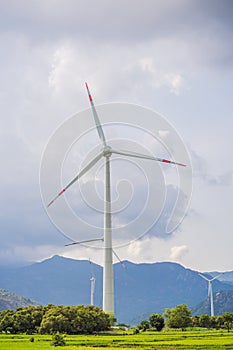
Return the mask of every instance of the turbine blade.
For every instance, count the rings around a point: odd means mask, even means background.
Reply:
[[[204,279],[209,282],[210,280],[206,277],[200,273],[197,274]]]
[[[105,147],[106,144],[106,141],[105,137],[100,121],[96,110],[95,107],[92,96],[91,95],[89,88],[87,83],[85,83],[88,94],[89,99],[91,106],[92,111],[94,118],[97,130],[99,137],[102,141]]]
[[[96,239],[92,239],[80,241],[70,243],[65,245],[65,246],[69,246],[79,244],[92,242],[97,241],[103,241],[103,238],[100,238]]]
[[[213,278],[212,279],[211,281],[213,281],[219,277],[223,274],[225,273],[223,272],[217,275]]]
[[[161,158],[154,157],[138,153],[130,151],[118,150],[114,150],[112,149],[111,151],[112,153],[121,155],[125,156],[138,158],[142,159],[146,159],[151,160],[158,161],[160,162],[173,164],[185,167],[186,165],[169,160]]]
[[[115,256],[120,263],[125,270],[126,268],[126,267],[123,262],[119,257],[115,251],[115,250],[112,249],[112,251]]]
[[[51,201],[47,206],[48,207],[53,204],[56,199],[60,196],[73,184],[79,179],[89,170],[95,165],[102,156],[102,153],[97,156],[82,170],[81,171],[67,186],[60,191],[56,197],[52,200]]]

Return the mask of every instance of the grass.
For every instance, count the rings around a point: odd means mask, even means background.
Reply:
[[[179,331],[149,332],[142,333],[135,335],[129,332],[117,332],[116,334],[80,336],[65,336],[66,346],[64,347],[57,347],[57,349],[71,350],[75,350],[79,349],[84,350],[115,350],[119,349],[126,350],[133,349],[156,350],[176,350],[180,349],[195,350],[199,349],[206,350],[233,350],[233,332],[219,331],[212,330],[210,331],[189,331],[183,332]],[[50,344],[51,342],[52,336],[44,335],[20,335],[0,334],[0,349],[5,350],[26,350],[53,349]],[[34,342],[29,341],[33,336]]]

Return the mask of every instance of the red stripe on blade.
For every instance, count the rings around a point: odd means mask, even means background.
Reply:
[[[169,164],[173,164],[181,166],[186,167],[186,165],[181,163],[177,163],[166,159],[163,159],[162,162],[169,163]]]
[[[58,195],[58,196],[62,195],[65,191],[65,189],[63,189]]]
[[[91,96],[87,82],[85,83],[87,90],[90,102],[93,102],[92,96]]]

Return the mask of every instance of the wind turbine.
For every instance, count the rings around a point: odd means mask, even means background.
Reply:
[[[92,263],[90,259],[89,259],[91,271],[91,279],[90,277],[91,285],[91,305],[94,305],[94,301],[95,287],[95,281],[96,281],[95,277]]]
[[[58,194],[48,205],[48,207],[71,186],[83,176],[87,172],[103,157],[105,158],[105,168],[104,191],[104,234],[103,238],[104,246],[104,255],[103,278],[103,310],[109,314],[114,319],[114,293],[113,270],[113,260],[112,237],[111,202],[111,193],[110,170],[110,157],[115,154],[125,157],[131,157],[165,163],[173,164],[181,166],[186,166],[186,165],[162,158],[152,157],[152,156],[129,151],[112,149],[107,143],[104,132],[97,113],[87,82],[85,83],[96,127],[102,146],[100,153],[83,168],[78,175],[73,178]],[[73,244],[82,243],[80,242],[74,242]]]
[[[221,273],[219,274],[213,278],[209,279],[205,276],[200,273],[199,272],[199,276],[200,276],[208,282],[208,297],[210,301],[210,306],[211,316],[214,316],[214,308],[213,295],[212,282],[216,279],[224,273]]]

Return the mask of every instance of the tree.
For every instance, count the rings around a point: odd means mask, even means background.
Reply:
[[[199,327],[199,316],[195,316],[197,315],[193,316],[192,316],[191,320],[192,318],[192,326],[195,327]]]
[[[211,328],[219,329],[223,327],[224,322],[223,321],[223,317],[221,316],[212,316],[211,319]]]
[[[14,311],[10,310],[5,310],[1,312],[0,323],[0,332],[4,332],[8,333],[8,332],[13,334],[16,333],[15,327],[14,324],[14,318],[13,320],[14,315]]]
[[[226,327],[229,333],[230,330],[233,326],[233,314],[229,312],[224,312],[222,315],[223,320],[225,328]]]
[[[199,319],[199,326],[202,327],[207,328],[211,328],[212,323],[211,320],[211,316],[208,315],[208,314],[204,314],[200,316]]]
[[[39,330],[40,333],[43,334],[63,333],[67,333],[69,334],[73,333],[72,324],[72,320],[75,316],[75,313],[69,312],[73,310],[69,307],[60,305],[59,306],[55,306],[48,308],[43,317],[42,320]]]
[[[32,334],[34,329],[33,325],[32,318],[31,314],[25,310],[21,310],[17,312],[16,312],[13,318],[14,320],[14,325],[17,333],[25,333]]]
[[[166,320],[166,325],[171,328],[180,328],[183,330],[185,330],[185,328],[190,326],[192,325],[191,314],[191,310],[186,307],[188,306],[184,304],[180,304],[174,308],[168,309],[166,309],[164,313],[164,317]]]
[[[43,317],[39,330],[41,334],[55,333],[57,332],[61,333],[74,334],[90,334],[101,331],[106,330],[110,327],[110,322],[108,314],[104,313],[101,309],[95,306],[86,306],[82,305],[74,306],[60,306],[52,306],[46,311]]]
[[[145,331],[150,328],[150,323],[146,320],[142,320],[138,326],[137,325],[138,329],[139,329],[143,331]]]
[[[77,308],[77,312],[75,321],[76,323],[76,327],[77,327],[75,331],[76,334],[80,333],[91,334],[95,332],[97,332],[109,329],[110,325],[110,319],[109,315],[104,312],[103,310],[98,307],[91,305],[86,306],[82,305],[78,305]]]
[[[155,328],[157,331],[161,331],[164,327],[165,323],[163,316],[159,314],[152,314],[149,318],[150,323],[151,327]]]
[[[55,334],[53,335],[51,345],[56,347],[57,346],[65,346],[65,341],[63,336],[57,333],[58,334]]]

